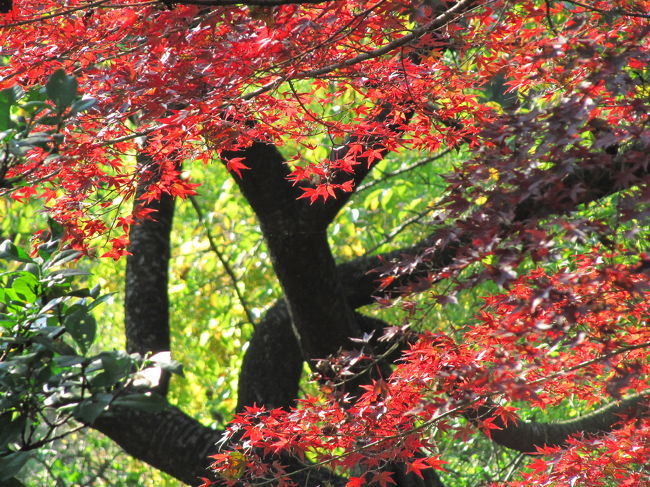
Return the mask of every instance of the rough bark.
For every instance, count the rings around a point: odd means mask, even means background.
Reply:
[[[346,346],[348,337],[358,336],[359,330],[354,314],[345,299],[332,254],[327,241],[326,233],[319,223],[311,219],[308,211],[303,208],[308,204],[296,198],[296,191],[287,180],[288,172],[284,159],[274,146],[257,142],[250,147],[236,152],[223,154],[224,159],[244,157],[250,170],[244,178],[237,179],[238,185],[256,214],[269,250],[274,270],[282,287],[294,331],[304,357],[308,359],[323,358]]]
[[[377,289],[377,275],[371,271],[381,266],[382,262],[396,260],[404,257],[422,254],[434,245],[434,237],[428,237],[412,246],[373,256],[367,256],[339,264],[337,270],[346,300],[351,308],[356,308],[373,303],[376,298],[391,293],[406,280],[418,278],[451,265],[458,251],[471,236],[458,231],[458,240],[451,240],[445,245],[440,246],[401,280],[397,280],[388,288],[381,290]],[[563,183],[569,188],[579,183],[585,185],[586,189],[578,200],[565,200],[560,207],[549,189],[540,191],[536,197],[530,197],[513,208],[513,224],[548,216],[554,213],[570,211],[580,204],[594,201],[611,194],[619,189],[616,184],[620,174],[628,169],[616,163],[611,172],[604,172],[600,169],[595,170],[593,174],[587,170],[567,177]],[[264,353],[265,370],[282,370],[286,371],[286,367],[294,366],[292,377],[298,377],[302,366],[301,362],[293,361],[291,365],[285,358],[298,356],[299,351],[297,343],[286,341],[276,354],[266,349],[263,353],[260,346],[254,346],[258,341],[255,335],[269,333],[263,326],[255,331],[249,348],[244,359],[244,363],[254,360],[253,356]],[[249,368],[240,378],[239,391],[256,391],[255,400],[258,404],[265,404],[264,390],[268,388],[268,373],[259,374],[251,373]],[[285,320],[278,320],[284,303],[278,302],[273,307],[273,330],[280,336],[290,336],[291,325],[288,313],[284,314]],[[269,404],[291,404],[295,396],[289,395],[293,389],[284,389],[288,394],[281,400],[278,395],[283,389],[279,388],[270,391]],[[524,430],[509,424],[501,434],[505,437],[518,435]],[[251,395],[241,395],[239,403],[240,408],[250,400]],[[637,169],[636,176],[640,178],[646,177],[648,168]],[[544,432],[547,425],[539,424],[531,428]],[[508,226],[501,228],[505,235],[508,231]],[[602,431],[607,431],[610,427],[604,427]],[[292,352],[289,347],[296,347]],[[548,425],[552,429],[558,427]]]
[[[237,412],[241,412],[245,406],[257,405],[272,408],[280,407],[285,408],[292,406],[298,395],[299,382],[302,370],[303,360],[299,345],[291,326],[287,307],[285,301],[279,301],[269,309],[256,327],[244,356],[239,376]]]
[[[373,296],[380,294],[376,288],[376,276],[368,272],[381,264],[378,256],[366,257],[336,266],[327,242],[326,228],[347,200],[348,195],[320,206],[310,206],[298,197],[301,192],[286,181],[290,172],[277,148],[257,141],[245,150],[223,154],[224,158],[243,157],[250,168],[237,183],[258,217],[277,274],[285,294],[285,301],[273,305],[256,329],[245,357],[240,377],[238,409],[253,403],[274,407],[286,407],[292,404],[297,394],[303,359],[321,358],[349,345],[348,338],[360,334],[364,320],[353,309],[373,302]],[[153,206],[157,211],[156,219],[134,227],[131,234],[131,255],[127,260],[126,293],[126,322],[127,350],[141,353],[169,350],[167,272],[173,201],[165,196]],[[204,426],[172,406],[156,413],[122,410],[100,417],[93,426],[114,440],[129,453],[189,484],[196,485],[198,477],[207,475],[208,457],[221,433]],[[495,441],[522,451],[530,451],[530,447],[553,441],[562,444],[571,431],[601,432],[610,429],[622,407],[614,405],[574,422],[554,424],[518,422],[492,434]],[[616,175],[613,171],[582,179],[591,190],[582,192],[579,200],[554,201],[543,191],[520,204],[513,211],[513,223],[570,210],[580,203],[595,200],[616,190]],[[416,277],[451,264],[463,242],[472,237],[457,231],[458,238],[436,248],[407,278]],[[433,245],[432,239],[426,239],[414,246],[385,254],[384,259],[397,259],[403,254],[420,254]],[[296,479],[300,485],[322,485],[328,474],[317,471]],[[399,487],[417,486],[419,481],[394,467]],[[442,485],[433,475],[420,485],[429,487]],[[359,184],[369,169],[362,169],[354,178]],[[332,151],[333,160],[345,154],[343,148]],[[243,2],[269,5],[289,2]],[[192,3],[215,5],[225,3],[197,1]],[[489,414],[488,410],[477,410],[474,415]],[[328,482],[339,484],[341,480],[333,476]],[[397,283],[381,293],[393,292]],[[564,184],[574,184],[568,178]]]
[[[146,203],[145,207],[154,210],[153,218],[144,220],[132,226],[129,234],[130,242],[128,249],[125,278],[125,328],[127,352],[135,353],[170,351],[169,328],[168,269],[170,255],[170,237],[174,208],[173,198],[167,194],[162,194],[159,200]],[[142,203],[137,201],[159,175],[152,171],[147,178],[139,183],[136,192],[136,205]],[[150,163],[148,156],[139,156],[139,163],[141,167]]]
[[[131,455],[191,486],[202,485],[201,477],[215,479],[208,469],[211,461],[208,457],[216,451],[216,443],[220,440],[222,432],[204,426],[175,407],[169,406],[163,410],[154,413],[122,408],[103,415],[93,424],[93,428],[105,434]],[[305,468],[305,464],[287,458],[282,461],[287,467],[287,472],[294,472],[291,477],[300,487],[329,485],[333,487],[344,487],[346,480],[324,469],[318,468]]]
[[[464,241],[470,239],[459,231],[459,240],[450,240],[446,245],[440,246],[401,280],[380,291],[377,287],[377,275],[371,271],[381,266],[383,262],[421,254],[434,245],[433,237],[426,238],[414,245],[374,256],[361,257],[348,262],[338,264],[337,271],[345,298],[350,307],[355,309],[373,303],[376,297],[381,297],[392,292],[406,280],[418,278],[451,265]],[[556,201],[547,202],[546,191],[540,191],[540,197],[526,199],[512,210],[516,216],[512,223],[516,224],[529,219],[550,215],[552,211],[568,211],[583,203],[596,200],[615,192],[618,172],[614,171],[606,174],[599,170],[593,176],[586,171],[578,175],[568,176],[566,183],[567,187],[576,184],[577,180],[584,182],[594,181],[594,187],[582,193],[582,198],[570,204],[566,202],[562,208],[558,208]],[[285,370],[291,365],[287,362],[286,357],[296,357],[299,352],[296,342],[285,341],[277,354],[267,350],[263,352],[257,344],[265,342],[268,338],[256,338],[258,334],[267,335],[272,326],[265,325],[266,317],[255,331],[251,341],[251,345],[245,354],[244,363],[255,360],[252,356],[263,353],[266,370]],[[268,388],[268,374],[264,373],[258,376],[246,369],[240,378],[239,391],[250,390],[261,391]],[[285,303],[279,302],[272,307],[273,312],[269,317],[273,322],[272,329],[281,337],[290,336],[291,326],[288,313],[284,315],[286,320],[277,320]],[[269,404],[286,404],[293,402],[293,397],[287,396],[281,400],[276,396],[281,389],[271,392]],[[297,376],[303,365],[294,360],[292,376]],[[254,400],[262,405],[266,402],[261,392],[256,395]],[[248,395],[238,403],[243,406],[252,396]],[[508,226],[501,229],[505,235],[508,231]],[[619,167],[617,171],[626,171]],[[644,177],[640,172],[637,177]]]
[[[331,198],[317,205],[307,207],[303,205],[303,212],[321,228],[326,229],[336,216],[340,209],[345,206],[354,193],[350,192],[342,192],[335,198]],[[375,136],[350,136],[345,143],[332,149],[329,155],[329,161],[334,162],[344,159],[348,154],[354,144],[359,144],[367,149],[371,149],[380,153],[382,158],[388,153],[385,142]],[[355,172],[352,176],[341,172],[334,175],[331,181],[334,184],[341,184],[351,178],[353,182],[353,187],[357,188],[371,171],[374,166],[379,160],[370,161],[367,157],[358,156],[356,161]],[[377,108],[376,112],[371,118],[372,122],[378,124],[386,124],[395,108],[388,103]],[[388,126],[389,133],[401,134],[413,115],[412,110],[408,110],[402,124],[393,123]]]
[[[210,477],[208,469],[209,461],[208,456],[215,451],[215,445],[222,433],[204,426],[175,407],[170,406],[161,411],[153,413],[123,408],[101,416],[92,426],[113,440],[129,454],[170,475],[189,485],[200,485],[200,477]]]

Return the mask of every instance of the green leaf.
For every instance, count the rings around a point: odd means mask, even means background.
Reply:
[[[71,105],[77,96],[77,90],[78,84],[74,76],[68,76],[63,69],[59,69],[51,75],[46,86],[46,92],[48,96],[56,105],[59,112],[62,112]]]
[[[62,265],[65,263],[78,259],[81,255],[80,251],[69,249],[62,251],[54,256],[52,260],[48,263],[48,267],[58,265]]]
[[[6,481],[12,478],[20,471],[27,461],[31,458],[31,454],[27,452],[16,452],[0,457],[0,481]]]
[[[74,354],[74,349],[64,342],[62,341],[43,334],[39,334],[31,338],[32,341],[41,345],[47,349],[53,352],[58,354],[67,355]]]
[[[44,125],[57,126],[61,121],[62,120],[60,116],[54,115],[50,115],[46,114],[39,118],[36,123],[40,125]]]
[[[170,352],[160,352],[151,356],[148,360],[157,366],[168,372],[176,374],[182,376],[184,376],[183,368],[182,364],[172,359],[171,358]]]
[[[19,298],[28,303],[33,303],[36,299],[38,295],[38,291],[39,283],[37,278],[32,273],[22,272],[11,282],[11,287]]]
[[[18,247],[9,240],[5,240],[0,246],[0,259],[16,261],[32,263],[33,261],[26,252],[22,249]]]
[[[0,93],[0,103],[5,103],[11,105],[15,104],[18,99],[23,95],[23,89],[16,85],[9,88],[3,89]]]
[[[53,278],[68,277],[73,276],[88,275],[90,274],[86,271],[78,269],[60,269],[62,270],[52,271],[48,277]]]
[[[97,299],[101,290],[101,288],[100,284],[96,284],[90,291],[90,297],[94,298],[92,299]]]
[[[132,367],[132,363],[128,356],[121,354],[118,352],[103,352],[99,355],[106,378],[109,384],[113,384],[128,374]]]
[[[92,398],[82,401],[77,407],[74,412],[75,417],[82,422],[86,424],[92,424],[101,414],[106,408],[112,398],[112,394],[98,394]]]
[[[44,261],[48,261],[56,251],[59,246],[59,240],[51,240],[38,246],[38,254]]]
[[[24,267],[25,271],[30,273],[35,276],[40,276],[40,270],[39,266],[33,263],[27,263]]]
[[[61,355],[54,358],[55,364],[60,367],[69,367],[82,364],[86,361],[86,358],[76,355]]]
[[[67,293],[66,292],[66,296],[84,298],[90,297],[90,292],[87,288],[83,288],[81,289],[76,289]]]
[[[21,140],[16,142],[17,147],[28,147],[26,148],[38,147],[45,148],[52,140],[52,136],[48,134],[38,133],[34,133],[25,138]]]
[[[0,141],[10,140],[15,134],[15,131],[13,130],[3,130],[1,131],[0,132]]]
[[[41,109],[36,112],[34,112],[31,114],[37,113],[43,110],[44,109],[49,108],[49,106],[45,101],[39,100],[35,100],[33,101],[29,101],[25,103],[21,104],[21,108],[26,109]]]
[[[9,154],[14,155],[12,156],[23,157],[28,151],[28,147],[19,145],[16,140],[10,140],[7,147]]]
[[[13,418],[14,414],[12,412],[8,412],[0,415],[0,451],[6,451],[9,444],[17,440],[24,429],[26,424],[26,416],[22,415]]]
[[[68,299],[67,296],[61,296],[51,299],[40,309],[40,314],[44,314],[53,309],[60,304],[64,302]]]
[[[79,346],[84,354],[87,353],[88,349],[95,339],[96,335],[96,320],[92,315],[88,314],[87,310],[82,308],[76,310],[65,318],[64,323],[65,328]]]
[[[109,300],[115,293],[110,293],[101,296],[97,298],[91,303],[88,306],[88,311],[89,311],[93,309],[99,305]],[[91,291],[91,297],[92,295],[92,289]]]
[[[74,115],[89,109],[97,103],[97,100],[93,98],[87,98],[85,99],[77,100],[72,104],[70,114]]]
[[[10,114],[11,106],[15,104],[20,95],[20,89],[17,85],[0,91],[0,130],[8,130],[12,125]]]
[[[48,218],[48,227],[51,235],[50,239],[54,241],[58,241],[62,239],[64,235],[64,226],[52,218]]]

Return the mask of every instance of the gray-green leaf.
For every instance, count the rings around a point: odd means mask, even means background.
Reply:
[[[51,75],[46,86],[46,92],[48,96],[56,105],[58,110],[61,112],[66,108],[71,105],[77,96],[77,90],[78,84],[75,77],[67,75],[63,69],[59,69]]]

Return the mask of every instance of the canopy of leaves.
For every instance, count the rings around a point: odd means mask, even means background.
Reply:
[[[648,234],[650,5],[646,0],[578,1],[225,0],[52,2],[23,0],[3,16],[0,32],[0,194],[16,202],[42,206],[51,228],[34,234],[31,252],[7,240],[0,252],[8,262],[0,291],[2,307],[0,481],[13,479],[33,450],[85,424],[100,430],[131,454],[186,483],[416,486],[465,485],[494,482],[513,485],[642,485],[650,480],[648,470]],[[108,315],[124,305],[125,351],[96,352],[98,290],[75,290],[71,281],[80,271],[62,265],[97,254],[117,261],[126,256],[124,300],[116,298]],[[520,454],[483,455],[491,473],[478,476],[478,461],[463,463],[477,430],[485,436],[481,454],[498,444]],[[220,430],[205,427],[165,401],[171,372],[180,372],[169,351],[188,365],[186,382],[172,381],[168,398]],[[299,394],[299,378],[306,363],[317,383]],[[94,267],[101,278],[115,281],[114,268],[105,263]],[[154,381],[135,372],[144,367],[158,371]],[[524,455],[536,455],[526,468],[519,468]]]

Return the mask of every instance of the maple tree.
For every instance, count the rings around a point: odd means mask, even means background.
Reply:
[[[168,272],[174,199],[194,198],[201,182],[188,179],[187,168],[199,162],[229,172],[255,215],[284,297],[258,318],[246,312],[255,327],[239,373],[237,416],[223,432],[206,427],[174,406],[133,408],[128,396],[112,397],[116,382],[104,383],[72,415],[115,441],[130,454],[187,483],[338,485],[442,486],[446,462],[440,436],[461,443],[476,430],[495,443],[535,457],[510,485],[641,485],[648,480],[648,312],[647,197],[650,83],[647,1],[422,1],[226,0],[50,2],[16,1],[1,25],[3,157],[0,168],[0,189],[14,201],[40,201],[55,224],[35,237],[32,257],[8,245],[2,255],[30,265],[46,266],[56,227],[67,249],[93,255],[99,236],[111,238],[106,258],[126,257],[125,330],[127,352],[145,356],[170,351]],[[413,171],[450,152],[455,160],[438,195],[427,195],[427,234],[403,248],[381,247],[349,261],[335,262],[327,230],[365,184],[404,184]],[[474,288],[490,296],[466,322],[418,327],[435,306],[453,306]],[[526,411],[560,408],[568,402],[587,414],[556,423],[525,419]],[[322,393],[298,398],[303,361],[311,367]],[[358,309],[374,303],[404,310],[393,324]],[[1,454],[13,467],[23,461],[16,454],[32,446],[17,439]],[[427,154],[423,162],[400,168],[399,159],[413,153]],[[108,372],[122,356],[101,355],[99,372]],[[165,397],[170,377],[166,369],[152,392]],[[132,363],[125,360],[114,380],[122,380]],[[387,175],[375,176],[378,165],[386,163]],[[3,419],[16,427],[16,410]],[[488,281],[503,289],[489,294]]]

